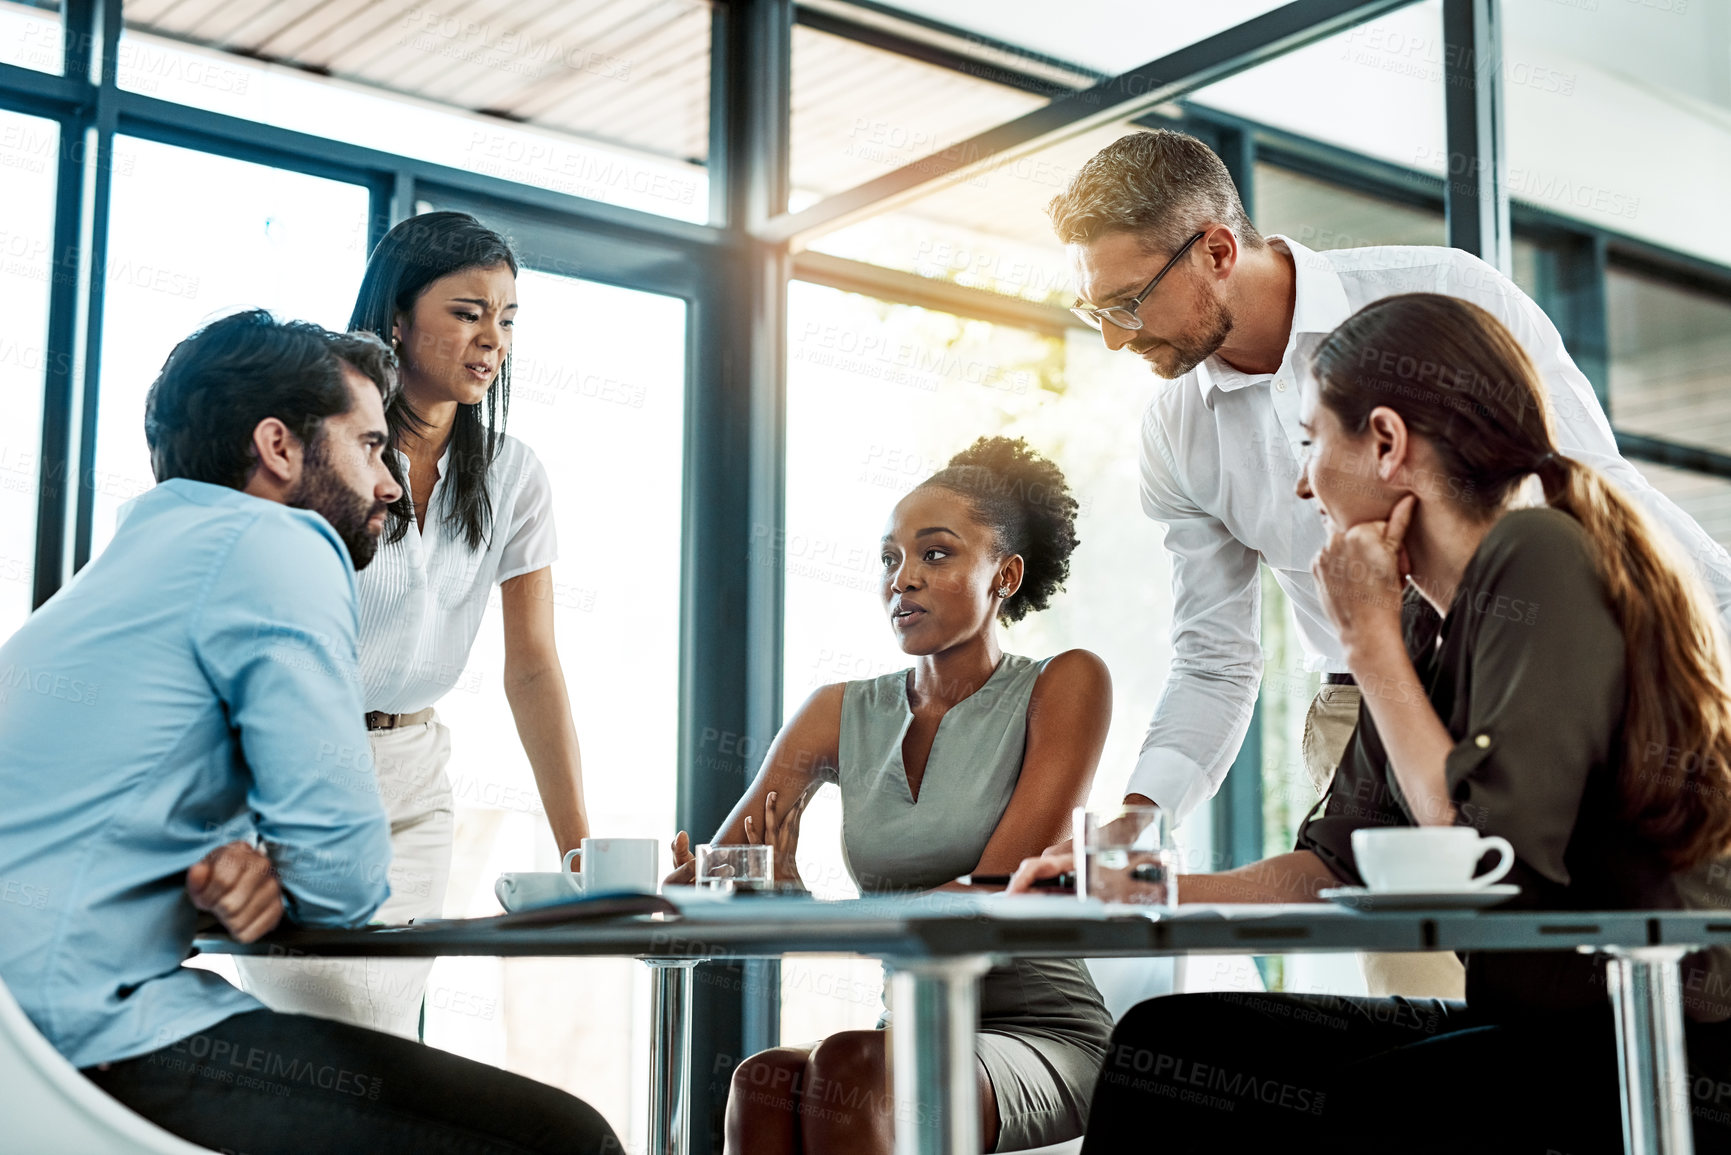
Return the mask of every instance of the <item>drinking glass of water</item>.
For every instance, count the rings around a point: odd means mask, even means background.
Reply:
[[[1177,906],[1177,851],[1164,813],[1154,806],[1127,806],[1108,811],[1091,811],[1079,806],[1072,815],[1077,874],[1075,891],[1079,897],[1099,899],[1106,902],[1168,907]]]
[[[744,891],[773,890],[772,846],[763,844],[744,844],[736,845],[700,844],[696,849],[696,883],[698,887],[728,894]]]

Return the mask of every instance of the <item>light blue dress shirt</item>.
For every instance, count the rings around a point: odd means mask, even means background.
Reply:
[[[309,927],[363,924],[388,895],[389,831],[370,764],[356,665],[357,614],[354,573],[346,548],[323,517],[223,487],[180,479],[161,484],[132,503],[109,547],[0,647],[0,976],[40,1031],[79,1067],[146,1054],[260,1004],[211,972],[182,967],[199,917],[184,888],[187,869],[224,843],[256,834],[268,844],[280,872],[287,918]]]

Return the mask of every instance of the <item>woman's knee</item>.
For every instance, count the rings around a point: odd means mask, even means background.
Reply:
[[[845,1031],[828,1037],[817,1045],[806,1064],[801,1112],[810,1124],[828,1121],[847,1124],[858,1123],[877,1115],[887,1115],[889,1106],[889,1086],[883,1031]]]
[[[732,1074],[728,1104],[729,1113],[735,1113],[756,1109],[792,1112],[797,1106],[803,1085],[808,1052],[800,1048],[775,1048],[751,1056],[738,1065]]]

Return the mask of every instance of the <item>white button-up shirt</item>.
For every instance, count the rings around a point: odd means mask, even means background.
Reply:
[[[1562,452],[1606,473],[1676,536],[1707,578],[1722,618],[1731,621],[1731,557],[1618,453],[1611,428],[1589,382],[1572,361],[1556,328],[1537,305],[1501,273],[1471,254],[1445,247],[1371,247],[1315,252],[1285,237],[1269,237],[1295,259],[1296,297],[1288,343],[1274,374],[1246,375],[1213,356],[1161,390],[1144,414],[1141,451],[1142,505],[1148,516],[1163,524],[1174,569],[1173,657],[1169,676],[1126,791],[1148,797],[1179,820],[1217,791],[1246,734],[1262,675],[1258,562],[1266,563],[1292,603],[1308,670],[1346,671],[1343,654],[1308,567],[1325,543],[1325,529],[1314,505],[1295,496],[1303,458],[1298,354],[1370,301],[1404,292],[1440,292],[1479,304],[1506,325],[1531,357],[1548,394],[1556,438]]]
[[[459,681],[495,585],[553,564],[557,553],[551,490],[545,469],[530,448],[507,434],[489,470],[488,482],[493,514],[491,534],[478,550],[471,550],[459,528],[446,525],[443,491],[449,448],[438,464],[438,478],[426,499],[425,534],[410,519],[405,536],[394,544],[381,541],[375,560],[356,575],[360,613],[359,652],[366,710],[408,714],[433,704]],[[398,453],[404,479],[408,478],[409,460]]]

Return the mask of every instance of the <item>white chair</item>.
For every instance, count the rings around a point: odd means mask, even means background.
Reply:
[[[184,1141],[126,1108],[87,1080],[34,1027],[5,986],[0,981],[0,1118],[5,1150],[23,1152],[54,1152],[58,1155],[212,1155],[209,1150]]]

